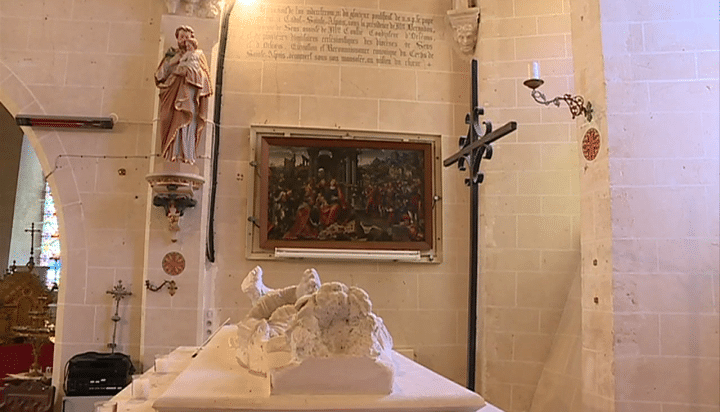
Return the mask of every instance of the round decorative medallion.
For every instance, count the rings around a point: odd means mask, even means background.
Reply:
[[[186,263],[184,257],[181,253],[177,252],[168,252],[164,257],[162,261],[162,266],[164,271],[169,275],[174,276],[178,275],[184,271]]]
[[[597,129],[591,128],[586,131],[582,143],[582,149],[585,159],[589,161],[593,161],[597,156],[599,151],[600,145],[600,135]]]

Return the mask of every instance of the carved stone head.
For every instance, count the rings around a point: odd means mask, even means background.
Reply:
[[[463,25],[459,26],[455,29],[455,39],[459,47],[460,51],[464,54],[470,54],[474,53],[475,47],[477,41],[478,29],[478,25],[468,24]]]
[[[184,15],[201,18],[210,18],[212,19],[218,17],[221,7],[220,0],[165,0],[168,14],[175,15]]]
[[[473,7],[474,8],[461,9],[448,11],[447,13],[450,24],[454,32],[454,38],[457,46],[457,50],[464,56],[471,58],[475,51],[475,47],[478,39],[479,25],[479,8]]]

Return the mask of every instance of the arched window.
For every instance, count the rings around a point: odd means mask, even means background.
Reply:
[[[49,186],[46,181],[44,196],[41,241],[41,249],[39,265],[48,267],[46,278],[46,283],[48,287],[58,283],[61,269],[59,232],[58,223],[55,205]]]

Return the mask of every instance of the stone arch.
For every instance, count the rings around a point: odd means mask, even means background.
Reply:
[[[68,290],[84,290],[87,280],[87,253],[83,215],[83,210],[77,187],[75,175],[71,167],[57,168],[59,156],[67,153],[56,131],[40,132],[30,128],[24,128],[23,131],[35,151],[54,197],[57,210],[61,247],[62,269],[58,294],[58,300],[53,368],[53,384],[58,386],[62,380],[62,370],[71,352],[66,349],[65,331],[69,325],[64,320],[64,311],[69,297]],[[46,114],[43,106],[21,79],[4,62],[0,61],[0,102],[14,118],[18,113],[27,113]]]

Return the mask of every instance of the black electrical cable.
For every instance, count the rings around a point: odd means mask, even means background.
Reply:
[[[227,40],[229,29],[229,22],[231,13],[234,6],[235,2],[231,1],[227,7],[222,20],[221,31],[219,42],[218,60],[216,77],[214,111],[213,122],[214,122],[213,137],[212,172],[212,180],[210,197],[208,227],[208,235],[206,243],[206,258],[211,262],[215,262],[214,229],[215,207],[217,191],[218,160],[219,156],[220,126],[222,95],[222,88],[224,69],[225,56],[227,45]]]

